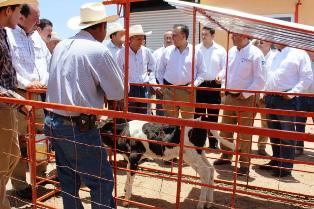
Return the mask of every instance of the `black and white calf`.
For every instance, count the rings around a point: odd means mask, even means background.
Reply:
[[[116,145],[118,153],[121,153],[128,162],[127,168],[133,170],[137,170],[139,162],[144,158],[161,159],[168,161],[179,156],[179,146],[170,146],[142,141],[130,140],[125,138],[117,137]],[[116,134],[118,135],[142,139],[146,139],[178,144],[180,143],[180,126],[175,126],[134,120],[127,123],[121,123],[116,125]],[[207,159],[203,150],[197,149],[184,149],[183,156],[183,160],[188,164],[199,174],[202,184],[214,185],[214,169]],[[184,136],[184,144],[189,146],[204,147],[207,136],[207,130],[196,128],[185,127]],[[114,147],[113,135],[114,125],[113,120],[108,120],[103,122],[101,129],[103,143],[112,148]],[[213,188],[202,187],[197,208],[210,208],[213,201]],[[131,197],[132,189],[135,173],[128,172],[125,187],[125,197],[128,201]],[[219,137],[217,131],[211,131],[212,135],[227,147],[234,150],[234,145],[226,140]]]

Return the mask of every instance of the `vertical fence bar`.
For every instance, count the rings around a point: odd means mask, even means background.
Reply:
[[[129,36],[130,18],[130,0],[126,0],[125,4],[124,5],[124,18],[125,36],[125,60],[124,65],[125,73],[124,88],[125,86],[124,93],[124,112],[128,112],[128,88],[129,84],[128,80],[129,74]]]
[[[195,103],[196,100],[194,98],[195,94],[194,92],[195,88],[194,84],[195,76],[194,78],[195,72],[195,52],[196,36],[196,9],[197,8],[193,7],[193,28],[192,45],[192,68],[191,89],[191,103]]]
[[[184,138],[185,128],[186,127],[182,126],[180,128],[180,149],[179,154],[178,171],[178,177],[177,186],[176,203],[176,209],[179,209],[180,207],[180,199],[182,179],[182,174],[183,160],[184,142]]]
[[[37,196],[36,173],[36,163],[37,165],[36,158],[36,135],[35,122],[35,118],[36,108],[34,107],[32,107],[31,113],[28,118],[29,140],[28,138],[28,152],[30,171],[30,177],[32,189],[32,198],[33,208],[36,209],[37,207]],[[26,93],[26,97],[27,99],[31,99],[32,97],[32,93],[28,91]]]

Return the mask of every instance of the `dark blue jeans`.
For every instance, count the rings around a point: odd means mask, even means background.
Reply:
[[[295,157],[295,147],[288,147],[284,145],[295,146],[296,142],[295,140],[275,138],[270,137],[270,140],[272,144],[273,157],[277,158],[292,159],[292,161]],[[291,123],[296,121],[295,116],[278,115],[272,114],[267,115],[268,123],[268,128],[289,131],[295,131],[295,124]],[[266,104],[266,108],[276,109],[291,110],[296,110],[296,97],[290,100],[286,100],[282,98],[284,97],[273,95],[268,95],[265,100]],[[282,162],[279,160],[274,162],[277,166],[287,168],[293,168],[293,163],[287,162]]]
[[[314,97],[298,97],[297,102],[297,110],[300,111],[314,112]],[[305,133],[305,125],[307,118],[305,117],[296,117],[296,122],[299,122],[303,124],[296,124],[296,131],[300,132]],[[296,149],[298,149],[302,150],[304,146],[304,141],[297,141],[297,146],[300,146]],[[314,117],[313,120],[314,122]]]
[[[111,168],[107,160],[107,155],[106,151],[102,145],[100,134],[98,129],[92,129],[87,132],[81,133],[77,125],[69,121],[56,116],[51,117],[48,114],[45,119],[45,133],[50,139],[56,152],[56,159],[57,171],[62,191],[64,209],[83,209],[83,206],[79,196],[79,190],[82,181],[90,190],[92,209],[102,209],[115,208],[114,200],[112,196],[113,188],[113,177]]]
[[[146,103],[136,102],[130,102],[128,103],[129,107],[128,110],[129,112],[138,113],[147,114],[147,105]],[[138,86],[130,86],[129,98],[130,97],[147,98],[147,89],[146,87]]]

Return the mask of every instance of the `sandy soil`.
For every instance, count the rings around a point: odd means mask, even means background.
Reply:
[[[252,159],[252,164],[249,178],[243,177],[238,178],[237,182],[249,185],[281,190],[303,194],[314,195],[314,174],[294,171],[291,178],[278,179],[273,177],[267,172],[259,170],[256,165],[264,164],[268,160],[258,159]],[[170,181],[137,175],[134,182],[132,200],[143,203],[166,209],[175,208],[176,204],[176,193],[177,183]],[[304,207],[272,201],[271,199],[263,199],[241,194],[236,194],[235,203],[236,208],[247,209],[296,209]],[[185,209],[195,208],[201,187],[187,184],[182,184],[182,189],[180,203],[180,208]],[[232,203],[232,194],[223,190],[215,190],[214,199],[214,208],[230,208]],[[232,167],[221,167],[216,167],[215,180],[225,180],[231,182],[233,181]],[[160,161],[149,161],[142,164],[142,166],[158,169],[165,171],[170,171],[177,172],[177,166],[172,167]],[[10,200],[13,208],[30,208],[31,204],[15,199],[15,195],[9,183],[6,187],[11,191],[7,192],[11,195]],[[117,176],[118,196],[123,197],[124,193],[123,191],[127,173],[120,171]],[[306,150],[304,155],[297,158],[298,160],[309,161],[314,161],[314,144],[306,143],[306,147],[313,150]],[[314,203],[314,199],[306,199],[301,196],[283,196],[277,193],[261,191],[258,193],[274,196],[279,196],[288,199],[294,199]],[[45,201],[55,208],[62,208],[62,201],[61,197],[57,195]],[[82,191],[81,196],[85,208],[90,208],[90,199],[88,193]],[[314,166],[299,165],[295,165],[295,170],[304,170],[314,172]],[[195,170],[185,165],[182,173],[196,176]],[[53,185],[48,184],[44,187],[39,187],[39,192],[42,194],[53,188]],[[211,163],[219,156],[218,154],[206,153]],[[314,133],[314,126],[307,126],[307,132]],[[119,201],[119,208],[141,208],[134,206],[122,207],[122,203]],[[256,153],[257,147],[255,142],[252,147],[253,153]],[[232,188],[225,184],[215,184],[225,188]],[[266,151],[271,155],[271,148],[269,144]],[[52,170],[56,167],[51,163],[48,170]],[[254,191],[244,188],[238,188],[247,191]],[[254,136],[253,140],[257,141],[257,136]],[[123,160],[120,156],[118,160]]]

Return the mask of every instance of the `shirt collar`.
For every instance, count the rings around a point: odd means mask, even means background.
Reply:
[[[244,52],[248,50],[249,50],[249,49],[252,45],[252,44],[250,41],[247,45],[239,50],[236,46],[236,48],[238,52]]]
[[[215,41],[213,41],[213,43],[211,47],[207,48],[205,46],[202,41],[201,45],[202,47],[206,49],[216,49],[217,47],[217,45]]]
[[[90,33],[84,30],[82,30],[74,36],[76,37],[74,38],[82,38],[93,41],[97,41]]]
[[[111,48],[116,48],[121,49],[115,45],[112,41],[113,40],[110,40],[108,46]]]
[[[129,49],[130,53],[135,54],[133,55],[138,55],[142,50],[143,46],[141,46],[141,48],[135,53],[131,48],[130,46]]]
[[[20,32],[22,34],[27,37],[31,36],[33,34],[26,34],[26,33],[23,28],[21,28],[18,24],[16,27],[16,30]]]
[[[187,50],[189,52],[191,47],[193,46],[191,45],[188,43],[187,42],[187,47],[183,50],[182,54],[186,52]],[[175,51],[176,51],[180,53],[179,49],[176,47],[175,46]]]

